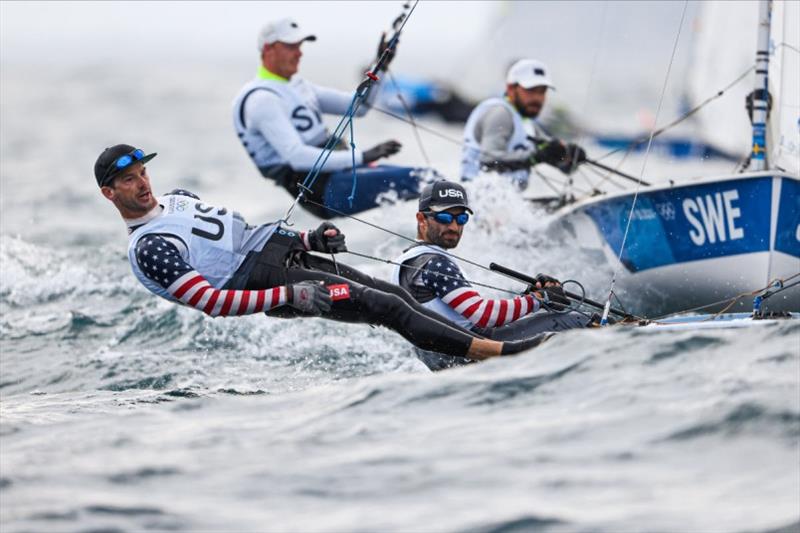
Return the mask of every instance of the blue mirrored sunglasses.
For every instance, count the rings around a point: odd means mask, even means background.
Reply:
[[[119,157],[114,164],[115,170],[120,170],[125,168],[131,164],[135,160],[141,160],[144,156],[144,151],[140,149],[136,149],[130,153]]]
[[[432,213],[434,212],[429,212],[424,214],[430,218],[435,219],[438,223],[446,225],[450,224],[455,220],[457,224],[462,226],[466,224],[469,220],[469,214],[465,212],[456,215],[446,212]]]
[[[145,155],[143,150],[139,149],[136,149],[129,153],[121,156],[110,166],[108,168],[102,181],[103,184],[107,184],[110,181],[111,177],[134,162],[143,159]]]

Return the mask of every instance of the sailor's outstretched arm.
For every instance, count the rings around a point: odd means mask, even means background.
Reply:
[[[437,256],[429,261],[423,268],[420,278],[427,288],[432,291],[450,307],[476,325],[483,328],[502,326],[538,310],[540,304],[532,295],[528,294],[508,299],[487,299],[482,297],[463,276],[457,265],[450,258]]]
[[[260,290],[226,290],[213,287],[206,278],[185,261],[174,239],[164,235],[151,234],[143,236],[137,243],[135,252],[138,267],[147,278],[163,287],[174,299],[214,317],[252,314],[267,311],[287,303],[291,299],[286,286],[282,286]]]

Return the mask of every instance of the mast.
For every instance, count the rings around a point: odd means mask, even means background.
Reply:
[[[772,5],[772,0],[759,0],[759,15],[755,70],[755,87],[753,92],[752,123],[752,144],[750,169],[755,171],[767,169],[766,148],[766,132],[768,112],[768,75],[770,28]]]

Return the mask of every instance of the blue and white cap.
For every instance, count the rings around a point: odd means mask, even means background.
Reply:
[[[549,76],[549,70],[544,63],[531,59],[523,59],[514,63],[510,68],[508,72],[506,82],[510,85],[516,84],[521,86],[526,89],[530,89],[539,86],[544,86],[550,88],[555,89]]]

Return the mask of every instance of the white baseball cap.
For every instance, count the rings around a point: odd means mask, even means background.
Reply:
[[[300,29],[296,21],[287,18],[267,23],[260,31],[258,38],[258,50],[262,51],[265,44],[272,44],[276,42],[281,42],[289,44],[295,44],[304,41],[316,41],[316,36],[312,34],[307,34]]]
[[[526,89],[530,89],[539,86],[543,86],[555,89],[549,77],[549,73],[548,69],[542,62],[531,59],[523,59],[514,63],[510,68],[507,75],[507,84],[517,84]]]

